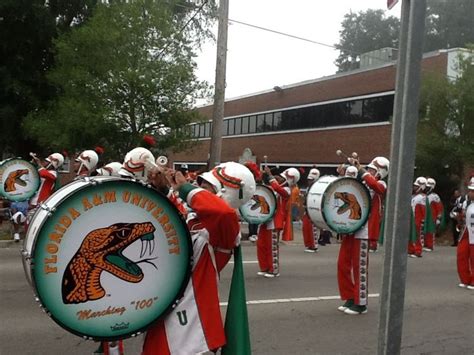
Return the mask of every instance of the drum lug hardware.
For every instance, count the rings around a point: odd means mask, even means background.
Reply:
[[[48,207],[49,206],[43,203],[41,203],[40,206],[41,209],[48,211],[50,211],[50,208]]]

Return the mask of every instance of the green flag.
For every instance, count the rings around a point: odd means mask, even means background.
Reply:
[[[425,235],[428,233],[435,233],[436,229],[436,225],[435,222],[432,217],[431,206],[428,197],[426,197],[425,203],[426,207],[426,211],[424,223],[423,227],[423,231]]]
[[[227,343],[222,349],[222,355],[250,355],[251,353],[250,339],[246,301],[246,295],[242,260],[241,245],[234,249],[234,267],[230,289],[229,300],[226,314],[225,325],[225,331]]]

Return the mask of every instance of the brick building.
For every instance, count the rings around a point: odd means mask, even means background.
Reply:
[[[265,155],[270,166],[277,166],[282,169],[288,166],[301,167],[309,167],[316,164],[323,174],[334,174],[336,166],[344,160],[335,154],[338,149],[347,153],[358,152],[361,161],[367,163],[375,156],[389,156],[396,72],[396,61],[389,61],[384,64],[280,87],[276,87],[271,90],[226,100],[225,105],[221,161],[238,161],[245,148],[249,148],[256,159],[257,163],[262,163]],[[186,163],[193,170],[205,167],[210,147],[212,105],[197,109],[210,120],[191,125],[191,129],[198,143],[191,151],[170,154],[169,159],[177,166]],[[422,63],[422,70],[441,72],[454,77],[454,66],[459,50],[449,49],[425,54]]]

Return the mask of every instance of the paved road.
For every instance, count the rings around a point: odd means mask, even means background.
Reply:
[[[324,247],[316,254],[304,253],[300,240],[301,236],[297,233],[295,243],[281,246],[281,278],[267,279],[256,275],[257,270],[255,246],[247,242],[243,246],[248,301],[271,300],[280,299],[278,303],[253,302],[248,307],[253,353],[258,355],[273,354],[375,354],[377,349],[379,292],[381,283],[382,252],[371,254],[369,276],[371,295],[368,314],[360,316],[349,316],[337,311],[339,304],[336,277],[336,261],[339,245],[333,244]],[[472,333],[474,329],[474,292],[458,288],[455,264],[455,248],[439,247],[435,252],[418,259],[409,259],[405,305],[402,354],[473,354]],[[25,280],[19,255],[19,245],[14,245],[8,248],[0,248],[0,354],[15,355],[37,354],[60,355],[92,354],[96,344],[81,339],[68,333],[58,326],[43,313],[33,299],[32,291]],[[221,275],[221,300],[226,301],[232,268],[230,264]],[[127,354],[139,354],[142,338],[126,340]]]

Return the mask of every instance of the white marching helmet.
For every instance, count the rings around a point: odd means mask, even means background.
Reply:
[[[307,180],[318,180],[320,176],[320,171],[318,169],[314,168],[312,168],[309,172],[307,178]]]
[[[218,165],[209,172],[201,174],[198,178],[206,180],[216,188],[217,194],[219,196],[227,202],[231,207],[236,209],[238,208],[250,200],[255,193],[256,189],[256,184],[253,173],[248,168],[241,164],[234,162],[227,162]]]
[[[424,177],[417,177],[414,183],[412,184],[415,186],[423,188],[426,187],[427,183],[427,179]]]
[[[431,178],[427,178],[426,181],[427,181],[426,185],[432,189],[434,189],[435,185],[436,187],[436,183],[435,179]]]
[[[470,181],[468,185],[468,190],[474,190],[474,177],[471,177]]]
[[[367,167],[370,168],[377,170],[376,177],[379,177],[379,179],[384,179],[388,174],[389,170],[389,166],[390,164],[388,159],[384,157],[375,157],[368,165]]]
[[[300,178],[300,172],[295,168],[288,168],[281,173],[280,176],[284,178],[290,187],[291,186],[296,185]]]
[[[348,177],[356,178],[358,174],[358,169],[354,166],[350,166],[346,168],[345,175],[343,176]]]
[[[99,175],[104,176],[120,176],[119,172],[122,167],[122,164],[118,162],[112,162],[96,170]]]
[[[128,152],[125,157],[123,164],[119,172],[119,175],[145,181],[147,180],[148,174],[151,170],[157,167],[153,154],[147,149],[142,147],[137,147]]]
[[[97,153],[93,150],[84,150],[75,160],[81,163],[79,168],[78,170],[78,174],[82,169],[82,167],[85,167],[90,173],[94,170],[97,165],[99,158]]]
[[[48,156],[45,160],[49,163],[50,163],[49,165],[53,166],[54,169],[57,169],[63,165],[64,161],[64,157],[62,154],[58,153],[52,153],[52,154]]]

